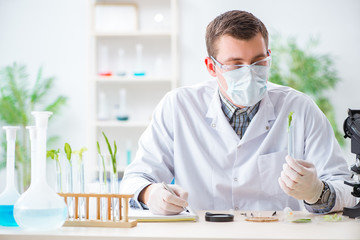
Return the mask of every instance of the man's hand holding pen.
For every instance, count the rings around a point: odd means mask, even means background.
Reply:
[[[143,194],[139,197],[149,208],[151,212],[155,214],[170,215],[177,214],[183,211],[189,211],[185,208],[188,206],[187,198],[188,200],[188,193],[178,185],[167,185],[164,183],[153,183],[143,190]]]

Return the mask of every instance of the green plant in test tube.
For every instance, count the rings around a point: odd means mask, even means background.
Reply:
[[[116,142],[114,139],[114,152],[107,137],[103,131],[102,133],[106,141],[110,155],[112,166],[113,175],[112,173],[111,176],[111,193],[116,194],[118,194],[118,183],[117,164],[117,158],[116,160],[117,148]],[[119,203],[118,199],[114,199],[113,197],[112,202],[112,218],[114,221],[118,221],[119,219]]]
[[[102,133],[106,141],[110,155],[112,161],[112,165],[114,174],[116,174],[117,170],[117,159],[116,161],[117,146],[115,140],[114,141],[114,151],[113,153],[112,148],[109,142],[107,137],[103,131]]]
[[[82,162],[83,158],[83,153],[88,150],[86,147],[81,148],[79,151],[73,151],[74,154],[78,155],[80,162]]]
[[[47,153],[46,157],[51,159],[56,160],[57,166],[59,169],[58,178],[57,180],[59,184],[58,186],[60,186],[60,191],[63,192],[62,186],[62,182],[61,179],[62,173],[60,161],[59,159],[60,149],[56,150],[52,149],[53,150],[48,150]]]
[[[71,165],[72,165],[71,162],[71,158],[72,150],[69,144],[67,143],[65,143],[64,150],[66,154],[66,158],[67,158],[70,164]]]
[[[290,128],[292,120],[292,116],[294,112],[290,112],[288,116],[288,128],[287,129],[289,133],[290,129]]]
[[[106,182],[106,174],[105,161],[104,157],[101,153],[101,151],[100,146],[98,140],[97,143],[97,149],[98,153],[101,158],[103,167],[103,181],[106,187],[107,180]]]
[[[79,189],[80,193],[84,193],[85,191],[85,183],[84,168],[83,157],[83,153],[88,150],[86,147],[82,147],[80,150],[76,151],[72,151],[72,153],[78,156],[78,172],[77,170],[78,179],[76,180],[78,185],[79,185]],[[83,198],[79,198],[79,218],[82,219],[80,220],[85,219],[85,199]]]
[[[65,143],[64,148],[64,152],[65,150],[66,157],[69,163],[69,171],[67,172],[67,176],[68,192],[73,193],[73,183],[72,164],[72,159],[71,161],[72,150],[69,144],[67,143]],[[74,205],[73,198],[69,198],[68,201],[68,215],[69,219],[74,219]]]

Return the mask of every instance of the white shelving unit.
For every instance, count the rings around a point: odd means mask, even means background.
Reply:
[[[90,70],[89,74],[88,125],[88,139],[90,167],[92,171],[91,178],[94,179],[98,161],[97,154],[96,141],[99,141],[102,153],[107,153],[108,149],[101,133],[104,131],[113,145],[114,139],[118,146],[120,172],[125,170],[126,164],[126,146],[131,143],[132,160],[137,150],[138,140],[150,122],[152,113],[158,103],[165,94],[178,86],[178,5],[177,0],[115,0],[111,1],[99,0],[91,0],[90,5],[90,28],[89,45],[90,49],[89,66]],[[133,30],[95,31],[96,13],[96,8],[101,5],[112,6],[130,5],[136,7],[138,28]],[[116,120],[116,106],[119,102],[119,89],[126,89],[126,100],[129,119],[125,121]],[[99,49],[104,46],[108,47],[108,63],[112,76],[99,76]],[[136,61],[135,45],[140,43],[143,47],[143,64],[146,76],[134,76],[133,72]],[[109,116],[106,120],[98,118],[99,107],[99,96],[100,92],[105,93]],[[121,48],[124,53],[126,76],[116,76],[118,52]]]

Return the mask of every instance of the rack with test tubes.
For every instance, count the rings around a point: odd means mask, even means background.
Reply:
[[[75,198],[75,215],[73,219],[68,218],[64,225],[65,226],[93,227],[106,227],[129,228],[134,227],[138,224],[136,220],[129,220],[128,215],[129,203],[128,205],[129,199],[133,197],[133,195],[117,194],[102,194],[88,193],[90,194],[82,193],[59,193],[59,195],[63,197],[67,204],[69,198]],[[96,219],[90,219],[90,198],[96,199]],[[102,219],[101,214],[101,200],[105,197],[107,204],[107,217]],[[79,215],[79,201],[82,197],[83,200],[85,197],[86,206],[86,210],[83,217]],[[119,205],[118,203],[119,209],[112,208],[112,199],[118,199]],[[115,211],[119,211],[119,220],[114,217]],[[124,207],[122,203],[122,202],[124,202]]]

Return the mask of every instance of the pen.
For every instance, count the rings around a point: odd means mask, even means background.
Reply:
[[[169,187],[165,182],[162,182],[163,187],[173,195],[177,196],[174,191],[170,188]],[[190,211],[185,207],[183,207],[184,211],[189,213]]]

